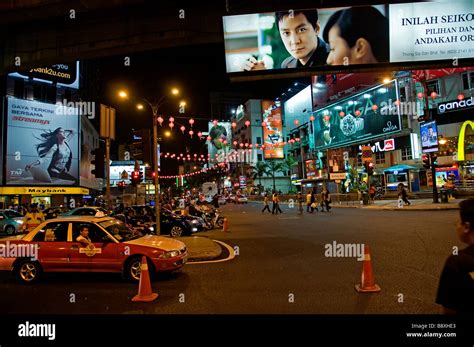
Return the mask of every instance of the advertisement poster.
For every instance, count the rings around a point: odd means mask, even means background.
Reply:
[[[320,149],[332,148],[359,142],[378,137],[383,136],[401,131],[400,109],[395,102],[398,98],[396,81],[392,81],[381,86],[375,87],[353,96],[349,98],[343,99],[338,102],[314,112],[315,119],[314,124],[315,148]]]
[[[266,125],[263,130],[264,144],[265,145],[264,156],[265,159],[280,159],[284,158],[283,144],[282,121],[281,108],[276,106],[273,101],[265,101],[265,100],[261,102],[263,114],[262,120],[266,123]]]
[[[314,178],[316,175],[317,170],[316,165],[316,160],[312,159],[313,160],[306,160],[305,162],[305,166],[306,178]]]
[[[67,87],[77,89],[79,88],[79,61],[69,64],[55,64],[50,66],[34,68],[29,70],[25,72],[19,72],[8,74],[12,77],[17,77],[27,79],[31,78],[36,81],[44,82],[49,83],[55,83],[59,86]]]
[[[419,62],[446,59],[474,57],[472,26],[474,19],[473,0],[433,1],[388,5],[360,6],[333,8],[289,9],[285,11],[227,16],[223,17],[226,68],[228,73],[301,68],[316,68],[323,71],[324,66],[341,66],[407,62]]]
[[[227,154],[232,142],[231,122],[221,122],[216,125],[209,121],[209,136],[211,136],[211,141],[208,142],[208,151],[210,158],[213,162],[223,162],[226,160]],[[226,145],[224,142],[225,140],[227,143]]]
[[[396,4],[390,5],[390,62],[423,61],[459,58],[468,58],[474,56],[474,39],[472,26],[474,22],[473,0],[456,0],[447,2],[425,2],[406,4]]]
[[[422,153],[431,152],[438,152],[438,136],[436,124],[436,121],[430,121],[432,122],[427,122],[420,125],[420,130],[422,146]]]
[[[81,150],[80,161],[80,186],[98,190],[101,188],[100,183],[100,179],[95,178],[95,176],[90,172],[94,169],[94,165],[92,163],[93,157],[92,153],[95,149],[99,147],[99,135],[97,131],[91,123],[85,116],[81,116],[80,146]]]
[[[57,105],[8,97],[7,101],[8,105],[7,112],[6,185],[33,185],[70,186],[79,184],[79,122],[78,108],[58,107]]]

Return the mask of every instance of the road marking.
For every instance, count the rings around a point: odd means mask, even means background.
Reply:
[[[197,264],[201,264],[218,263],[222,262],[229,261],[235,258],[235,253],[233,248],[227,244],[221,241],[217,240],[211,240],[219,244],[224,247],[229,251],[229,255],[227,258],[223,259],[213,260],[203,261],[191,262],[187,262],[186,265]]]
[[[285,218],[278,217],[279,220],[295,219],[299,219],[301,217],[295,216],[291,217],[283,217]]]

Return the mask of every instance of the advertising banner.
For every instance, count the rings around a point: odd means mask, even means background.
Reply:
[[[333,8],[289,9],[285,11],[225,16],[223,20],[226,66],[228,73],[283,69],[313,68],[324,72],[324,66],[355,66],[384,63],[419,62],[436,60],[470,58],[474,56],[472,26],[474,19],[472,0],[462,0],[448,1],[437,0],[423,2],[388,5],[360,6]]]
[[[316,164],[316,160],[312,159],[310,160],[306,160],[305,162],[305,166],[306,178],[314,178],[316,175],[317,171]]]
[[[55,64],[50,66],[34,68],[24,72],[18,72],[9,74],[9,76],[22,78],[27,79],[31,78],[36,81],[51,83],[57,83],[58,86],[62,86],[77,89],[79,88],[79,61],[69,64]]]
[[[20,99],[9,97],[7,101],[7,137],[6,160],[6,185],[35,185],[68,186],[79,185],[79,132],[80,122],[77,108],[68,107],[34,101]]]
[[[231,122],[221,122],[215,125],[211,122],[208,123],[209,129],[209,136],[211,136],[211,141],[208,142],[208,152],[210,156],[210,160],[214,162],[223,162],[226,160],[227,154],[232,142]],[[227,144],[224,143],[226,140]]]
[[[395,101],[398,100],[396,80],[367,90],[352,97],[341,100],[324,108],[320,109],[314,113],[315,119],[314,123],[315,139],[315,145],[316,149],[321,149],[339,147],[359,142],[365,142],[366,140],[402,131],[401,130],[400,110]]]
[[[101,179],[97,179],[91,172],[94,168],[94,165],[92,163],[92,153],[95,149],[99,147],[99,135],[97,131],[91,123],[85,116],[81,116],[80,145],[81,152],[80,161],[80,185],[85,187],[98,190],[102,188],[100,184]]]
[[[264,159],[280,159],[284,158],[283,144],[282,122],[281,107],[276,106],[273,101],[268,101],[264,100],[261,103],[263,114],[263,120],[266,124],[263,130],[264,143],[265,147],[264,152]]]
[[[131,162],[130,164],[124,165],[116,163],[112,163],[110,167],[110,183],[112,187],[117,186],[117,183],[121,181],[125,181],[127,185],[130,184],[130,179],[135,168],[134,164]],[[139,170],[145,174],[147,168],[143,165],[139,165]]]
[[[437,130],[436,121],[430,121],[432,122],[427,122],[420,125],[420,130],[422,146],[422,153],[431,152],[438,152],[438,135]]]

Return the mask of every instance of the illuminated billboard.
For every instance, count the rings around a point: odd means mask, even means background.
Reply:
[[[223,21],[226,67],[228,73],[244,73],[252,71],[312,68],[322,71],[328,66],[360,66],[384,63],[421,62],[434,60],[472,58],[474,54],[472,28],[474,17],[472,0],[443,1],[442,0],[413,3],[332,8],[290,9],[284,11],[224,16]]]
[[[223,162],[225,161],[230,147],[232,142],[231,122],[221,122],[214,126],[213,122],[209,122],[209,135],[212,139],[208,143],[208,151],[209,157],[211,161]]]
[[[430,121],[432,122],[427,122],[420,125],[420,131],[422,147],[422,152],[438,152],[438,134],[437,130],[436,121]]]
[[[79,137],[80,121],[77,108],[68,107],[45,103],[8,97],[7,102],[7,135],[6,158],[6,185],[39,185],[64,186],[79,185]]]
[[[314,127],[315,149],[320,149],[340,147],[351,144],[364,142],[366,140],[383,136],[401,131],[400,106],[396,104],[398,99],[397,88],[397,83],[394,81],[372,88],[348,98],[343,99],[324,108],[317,110],[314,114],[315,118]]]
[[[59,86],[67,87],[77,89],[79,88],[79,61],[71,64],[55,64],[50,66],[34,68],[24,72],[17,72],[9,74],[9,76],[22,78],[27,79],[31,78],[35,81],[43,82],[48,83],[55,83]]]
[[[284,158],[283,143],[282,122],[281,107],[276,106],[273,101],[267,101],[265,100],[261,102],[263,115],[262,116],[263,121],[266,124],[263,130],[264,146],[265,144],[264,155],[264,159],[280,159]]]

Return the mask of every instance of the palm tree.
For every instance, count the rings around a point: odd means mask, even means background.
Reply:
[[[281,172],[286,173],[286,169],[285,164],[283,161],[279,161],[272,160],[265,162],[265,165],[269,171],[271,175],[273,182],[273,191],[276,191],[275,178],[275,172]]]
[[[252,172],[252,177],[253,179],[258,178],[259,180],[259,186],[262,186],[261,179],[263,176],[264,175],[268,176],[270,175],[270,171],[266,164],[264,162],[260,161],[254,166],[251,166]]]

